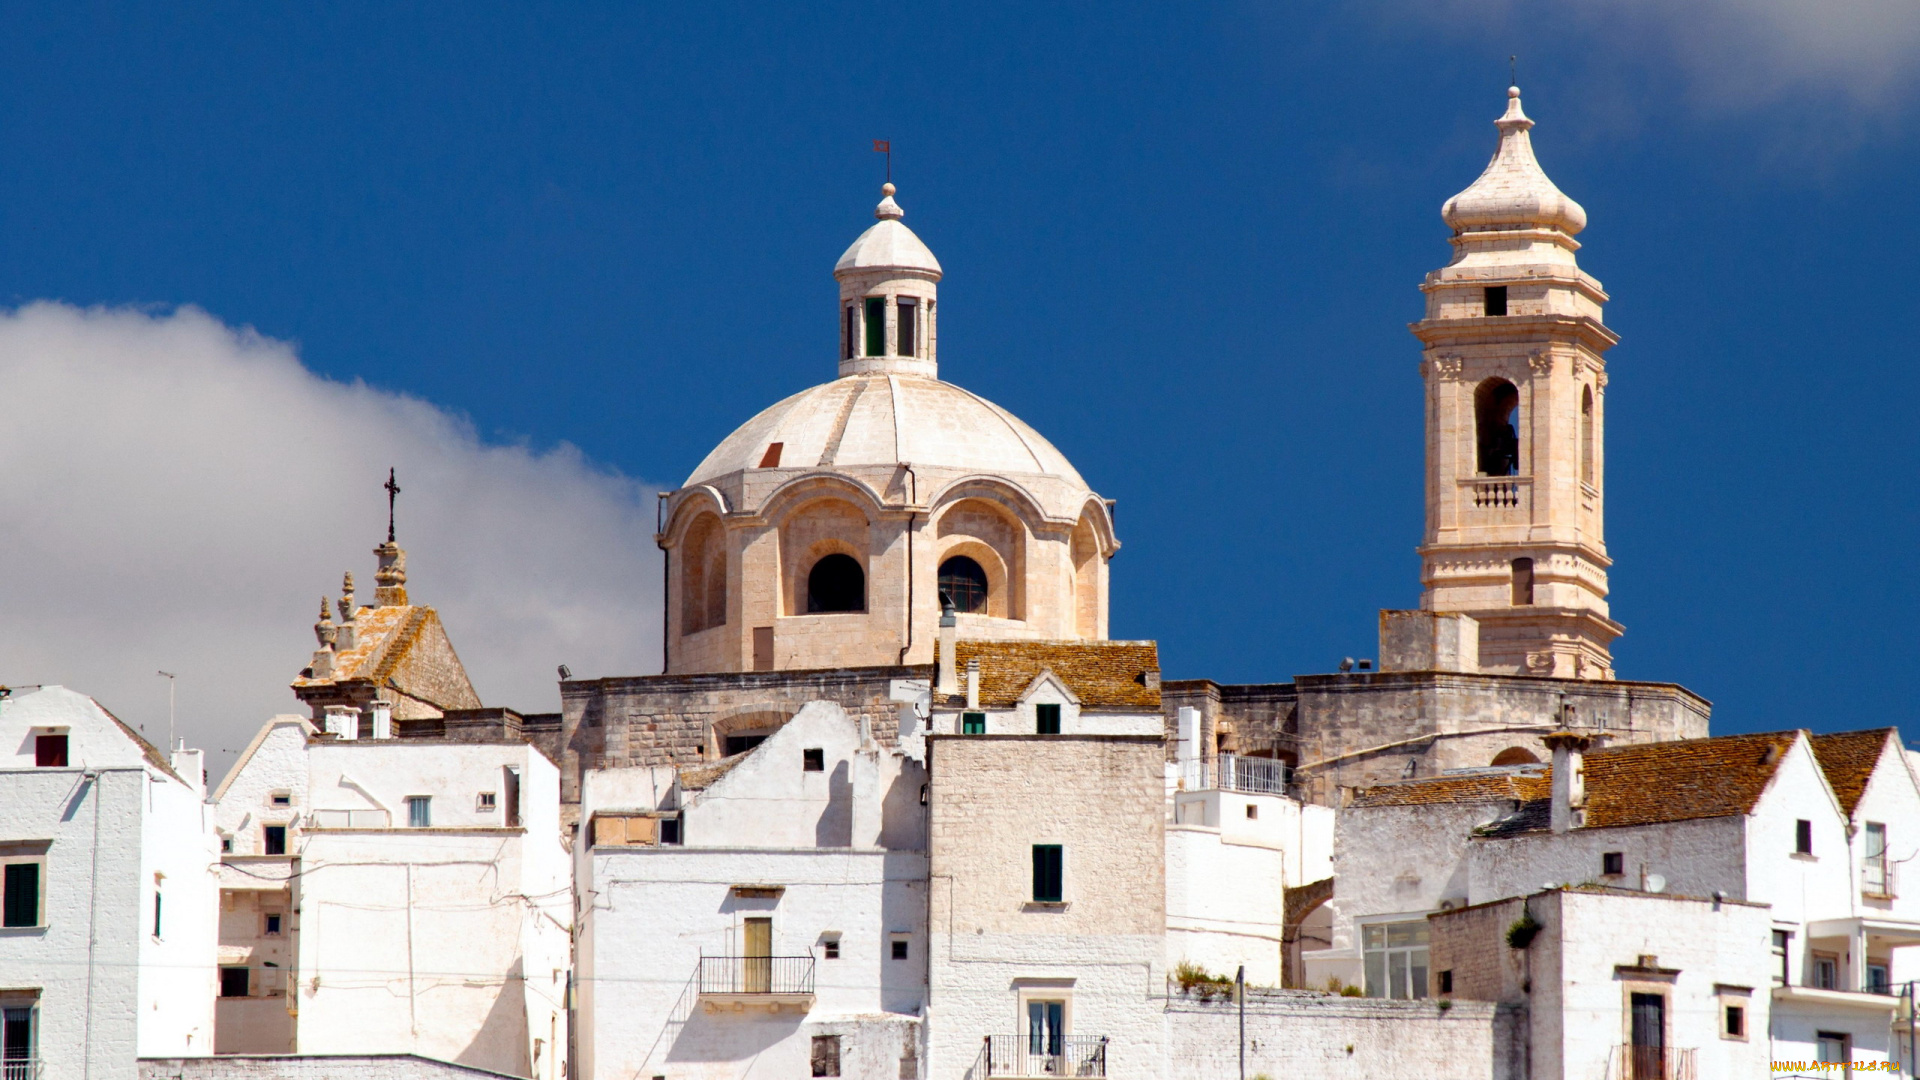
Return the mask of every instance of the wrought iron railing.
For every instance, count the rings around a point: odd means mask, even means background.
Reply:
[[[706,956],[700,958],[696,981],[699,995],[794,995],[814,993],[815,957],[810,956]]]
[[[1258,794],[1291,795],[1292,769],[1285,762],[1273,759],[1243,757],[1231,754],[1220,754],[1214,759],[1189,762],[1182,771],[1183,786],[1188,790],[1227,790]]]
[[[1698,1080],[1695,1068],[1695,1049],[1636,1045],[1615,1045],[1607,1074],[1608,1080]]]
[[[974,1080],[996,1077],[1012,1078],[1105,1077],[1108,1040],[1105,1036],[1073,1036],[1048,1038],[1044,1036],[991,1035],[983,1037],[983,1045],[972,1074]]]
[[[0,1080],[40,1080],[42,1061],[37,1057],[20,1057],[8,1056],[0,1060]]]
[[[1862,891],[1865,895],[1877,898],[1896,896],[1896,877],[1897,865],[1883,855],[1878,857],[1866,859],[1862,866]]]

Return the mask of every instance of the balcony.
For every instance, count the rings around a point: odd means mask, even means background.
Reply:
[[[802,956],[701,956],[694,982],[698,998],[703,1008],[710,1012],[729,1006],[736,1012],[750,1007],[778,1010],[792,1004],[804,1013],[813,1004],[815,985],[815,957]]]
[[[1861,887],[1863,898],[1881,900],[1893,899],[1897,894],[1897,866],[1883,855],[1876,858],[1869,858],[1862,864]]]
[[[1264,758],[1250,758],[1229,754],[1219,754],[1215,759],[1188,762],[1182,769],[1182,787],[1188,791],[1220,790],[1283,796],[1291,796],[1292,769],[1285,762]]]
[[[40,1080],[42,1060],[37,1057],[19,1057],[8,1054],[0,1063],[0,1080]]]
[[[1045,1040],[1012,1035],[984,1036],[982,1049],[970,1076],[971,1080],[990,1078],[1017,1078],[1021,1080],[1046,1080],[1059,1077],[1105,1077],[1108,1039],[1103,1036],[1071,1036],[1052,1040],[1051,1045],[1045,1045]]]
[[[1606,1076],[1608,1080],[1698,1080],[1695,1067],[1696,1049],[1633,1045],[1618,1045],[1613,1047]]]
[[[1526,511],[1530,509],[1531,478],[1522,476],[1461,478],[1458,482],[1462,509],[1483,512]]]

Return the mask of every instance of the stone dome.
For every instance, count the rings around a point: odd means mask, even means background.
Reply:
[[[1519,88],[1509,87],[1507,112],[1495,123],[1502,135],[1497,151],[1481,175],[1468,188],[1448,200],[1441,209],[1444,221],[1458,233],[1540,227],[1557,229],[1570,236],[1582,230],[1588,221],[1584,209],[1555,186],[1537,163],[1528,133],[1533,123],[1522,111]]]
[[[1051,476],[1081,490],[1086,482],[1062,454],[1039,433],[1006,410],[958,386],[936,379],[904,374],[869,373],[848,376],[804,390],[769,407],[738,428],[703,460],[682,487],[709,482],[737,471],[764,467],[771,444],[781,443],[777,466],[842,470],[864,466],[892,466],[905,462],[971,473]]]
[[[937,281],[942,273],[939,263],[925,243],[900,220],[905,214],[893,198],[894,188],[890,182],[883,189],[883,199],[875,211],[876,223],[857,237],[837,262],[834,269],[837,277],[847,272],[879,269],[912,271],[928,274]]]

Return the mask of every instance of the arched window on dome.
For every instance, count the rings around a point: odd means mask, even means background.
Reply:
[[[988,589],[988,575],[976,560],[965,556],[955,556],[943,561],[938,570],[938,586],[946,601],[950,600],[958,613],[981,613],[987,609]]]
[[[688,529],[682,542],[678,559],[681,569],[681,634],[691,634],[725,623],[727,602],[727,570],[723,531],[717,515],[701,514]]]
[[[821,557],[807,574],[807,613],[862,612],[866,606],[864,572],[857,559],[842,553],[834,553]]]
[[[1513,383],[1501,378],[1491,378],[1482,383],[1475,389],[1475,404],[1478,474],[1485,476],[1517,476],[1519,463],[1518,421],[1519,395]]]
[[[1491,760],[1491,766],[1500,767],[1536,764],[1540,761],[1534,753],[1523,747],[1508,747],[1500,752]]]

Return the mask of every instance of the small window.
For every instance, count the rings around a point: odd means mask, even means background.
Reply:
[[[1043,703],[1035,705],[1036,727],[1036,733],[1043,735],[1056,735],[1060,733],[1060,727],[1061,705],[1053,703]]]
[[[840,1035],[820,1035],[812,1037],[811,1048],[811,1077],[841,1077],[840,1060]]]
[[[660,843],[664,845],[679,845],[681,841],[681,820],[677,817],[660,819]]]
[[[1862,876],[1863,893],[1877,897],[1890,896],[1892,891],[1887,843],[1887,828],[1884,823],[1868,822],[1865,824]]]
[[[859,314],[857,306],[853,304],[846,304],[845,309],[845,323],[843,335],[843,358],[850,359],[855,358],[858,339]]]
[[[245,965],[220,968],[220,996],[224,998],[243,998],[249,996],[249,970]]]
[[[262,828],[263,853],[267,855],[285,855],[287,827],[283,825],[267,825]]]
[[[897,938],[891,941],[891,959],[896,960],[909,960],[909,940],[905,938]]]
[[[223,854],[231,854],[233,851],[233,836],[222,835],[220,839],[220,849]]]
[[[1453,993],[1453,973],[1451,969],[1438,972],[1438,992],[1444,994]]]
[[[163,935],[163,895],[156,885],[153,902],[152,936],[160,939]]]
[[[479,792],[476,797],[476,813],[491,814],[497,810],[497,794],[493,792]]]
[[[1253,820],[1258,818],[1258,805],[1250,803],[1245,806],[1245,815],[1247,819]]]
[[[408,812],[408,821],[409,827],[420,828],[432,827],[431,796],[412,796],[405,799]]]
[[[970,735],[981,735],[986,733],[986,714],[982,712],[964,712],[962,718],[962,733]]]
[[[264,915],[264,921],[263,935],[268,937],[281,936],[282,932],[282,914],[269,912]]]
[[[1624,874],[1624,854],[1620,852],[1604,852],[1602,858],[1602,875],[1617,876]]]
[[[752,750],[766,740],[767,736],[763,734],[750,734],[746,735],[730,735],[725,737],[723,744],[723,755],[729,757]]]
[[[42,734],[35,737],[35,767],[66,767],[68,763],[68,736],[64,734]]]
[[[1814,988],[1831,990],[1838,988],[1838,956],[1834,954],[1814,953],[1812,976],[1810,983]]]
[[[1508,286],[1490,286],[1484,288],[1483,303],[1483,311],[1485,316],[1506,316],[1508,312]]]
[[[1775,977],[1779,985],[1790,985],[1790,946],[1792,935],[1790,931],[1774,930],[1772,934],[1772,951],[1776,966]]]
[[[917,304],[914,298],[900,297],[897,302],[897,355],[908,357],[917,356],[916,324]]]
[[[40,925],[41,887],[41,864],[35,861],[7,863],[4,868],[4,916],[0,923],[6,927],[34,927]]]
[[[845,553],[833,553],[825,556],[815,563],[807,575],[807,613],[863,612],[866,606],[864,571],[857,560]]]
[[[1735,1039],[1742,1039],[1746,1037],[1746,1011],[1744,1006],[1728,1004],[1723,1007],[1724,1014],[1723,1035],[1728,1038]]]
[[[840,947],[841,943],[839,937],[829,937],[822,940],[823,957],[827,960],[836,960],[840,958]]]
[[[1528,606],[1534,604],[1534,559],[1527,557],[1513,559],[1511,564],[1512,582],[1512,594],[1511,601],[1514,606]]]
[[[1063,901],[1063,847],[1056,844],[1032,845],[1033,901],[1041,903],[1058,903]]]
[[[977,561],[966,556],[953,556],[940,563],[937,579],[939,592],[943,598],[943,605],[949,601],[958,613],[981,613],[987,609],[988,585],[986,573]]]
[[[1820,1063],[1845,1065],[1851,1062],[1851,1036],[1846,1033],[1819,1031],[1816,1037],[1816,1045],[1817,1059]]]
[[[803,771],[810,772],[824,772],[824,748],[805,748],[803,752]]]
[[[882,356],[885,351],[885,300],[881,297],[870,297],[865,299],[865,356]]]
[[[270,796],[270,805],[277,807],[290,807],[292,800],[291,793],[287,791],[275,791]]]
[[[1796,821],[1795,844],[1795,854],[1809,855],[1813,853],[1813,845],[1812,824],[1810,820],[1801,819]]]
[[[1889,962],[1870,960],[1866,968],[1866,989],[1868,993],[1887,995],[1892,993]]]

